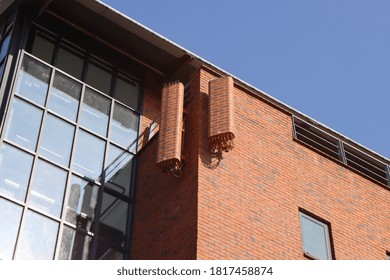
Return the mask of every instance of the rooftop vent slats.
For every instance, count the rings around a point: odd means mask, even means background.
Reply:
[[[295,134],[297,139],[326,154],[332,157],[332,158],[339,159],[339,154],[338,139],[333,137],[330,135],[310,125],[309,124],[298,119],[294,119],[295,129]]]
[[[361,150],[345,143],[336,137],[313,125],[294,116],[293,117],[294,138],[300,142],[305,144],[313,148],[321,153],[325,154],[343,163],[364,175],[382,184],[384,184],[390,187],[390,166],[383,162],[367,154]]]
[[[387,166],[379,161],[364,154],[358,150],[348,145],[344,145],[347,164],[348,165],[358,170],[368,176],[373,178],[378,181],[382,183],[387,184],[388,180],[387,175]]]

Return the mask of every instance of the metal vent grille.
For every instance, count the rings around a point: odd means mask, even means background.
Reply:
[[[324,154],[350,167],[360,174],[386,186],[390,187],[390,166],[384,162],[367,154],[358,148],[344,142],[340,139],[309,123],[300,119],[293,115],[293,136],[297,141],[310,147],[322,154]]]

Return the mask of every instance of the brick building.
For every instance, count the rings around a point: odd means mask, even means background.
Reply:
[[[0,84],[1,110],[0,166],[0,259],[387,259],[390,253],[390,161],[288,106],[155,33],[100,2],[92,0],[14,1],[0,1],[1,23]]]

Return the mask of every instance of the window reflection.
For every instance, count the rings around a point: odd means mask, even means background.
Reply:
[[[2,144],[0,152],[0,194],[6,195],[13,198],[18,200],[24,202],[26,194],[26,192],[30,177],[33,160],[32,156],[18,149],[6,144]]]
[[[69,164],[70,155],[74,136],[74,132],[75,130],[74,126],[52,115],[48,114],[46,118],[45,125],[43,129],[43,133],[39,151],[40,154],[54,161],[63,165],[68,166]]]
[[[100,134],[102,136],[106,136],[108,123],[109,114],[111,103],[109,98],[105,97],[101,94],[88,88],[86,88],[81,109],[80,124],[86,128],[91,130],[96,133]]]
[[[105,240],[100,239],[98,240],[97,249],[97,253],[96,259],[101,260],[123,260],[123,253],[112,245],[115,245]]]
[[[9,117],[8,125],[5,133],[5,137],[9,140],[22,146],[32,151],[35,151],[42,117],[42,110],[18,98],[14,98],[13,102]]]
[[[17,232],[18,234],[19,225],[22,213],[22,207],[19,206],[4,199],[0,198],[0,211],[1,215],[0,224],[0,259],[12,259],[16,240]]]
[[[138,115],[133,112],[133,111],[118,103],[115,103],[114,106],[113,119],[111,125],[110,139],[124,148],[135,152],[136,145],[135,141],[137,137],[138,127]]]
[[[90,245],[91,241],[91,237],[85,234],[67,226],[64,226],[62,235],[62,239],[60,248],[59,257],[60,260],[87,260],[89,257]]]
[[[108,240],[117,244],[121,244],[124,240],[124,235],[126,228],[127,222],[128,208],[128,204],[120,199],[108,194],[109,193],[104,193],[101,211],[101,216],[99,230],[99,237]]]
[[[50,219],[43,216],[32,211],[28,211],[26,217],[25,221],[18,244],[16,255],[16,259],[23,260],[48,260],[53,259],[58,229],[58,223]]]
[[[16,93],[27,98],[36,103],[42,106],[44,106],[46,99],[48,84],[50,79],[51,69],[47,66],[27,56],[24,56],[23,62],[20,70],[19,71],[16,87]]]
[[[1,62],[8,53],[8,49],[11,38],[12,33],[8,34],[7,36],[3,41],[2,46],[1,44],[0,55],[0,60]]]
[[[82,73],[84,61],[81,57],[68,50],[63,47],[60,47],[58,51],[58,56],[57,56],[55,65],[60,69],[74,77],[80,80],[81,80]]]
[[[73,170],[94,180],[98,179],[102,173],[103,163],[105,148],[105,141],[102,140],[82,130],[79,130],[76,148],[73,164]]]
[[[108,162],[106,169],[106,186],[123,194],[129,195],[131,179],[132,165],[132,161],[133,155],[120,149],[113,145],[110,145],[109,149]]]
[[[48,102],[48,108],[65,117],[73,121],[76,121],[79,103],[81,92],[81,84],[70,78],[58,72],[56,72],[54,79],[52,88],[50,90],[50,96]]]
[[[111,93],[110,92],[111,82],[111,73],[107,70],[92,63],[88,64],[86,79],[86,83],[99,90],[107,94]]]
[[[42,211],[58,217],[60,217],[67,176],[67,173],[63,170],[52,165],[42,160],[39,160],[36,166],[34,173],[33,180],[31,186],[31,192],[30,205],[37,208]]]
[[[66,210],[66,215],[65,217],[66,221],[76,226],[90,232],[92,223],[94,216],[95,207],[97,202],[98,190],[96,186],[92,185],[86,181],[74,175],[71,179],[70,188]]]
[[[138,103],[139,87],[138,83],[133,82],[123,78],[118,77],[116,81],[115,98],[116,99],[130,107],[134,109],[138,109]]]
[[[48,63],[51,63],[52,58],[54,50],[54,44],[52,40],[48,39],[40,34],[37,34],[34,39],[34,43],[32,49],[32,54],[38,57]]]

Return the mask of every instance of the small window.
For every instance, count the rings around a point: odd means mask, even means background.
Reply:
[[[390,260],[390,251],[386,251],[387,260]]]
[[[302,243],[305,256],[313,259],[328,260],[333,259],[331,247],[330,236],[330,231],[329,224],[303,212],[300,212],[300,219],[301,229]]]

